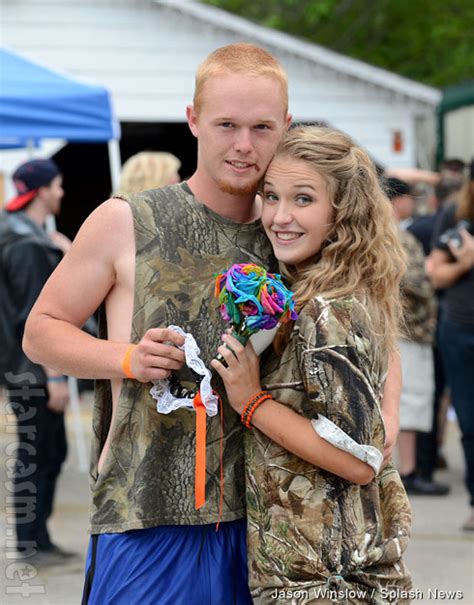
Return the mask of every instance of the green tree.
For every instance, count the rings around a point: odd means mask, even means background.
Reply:
[[[470,0],[204,0],[209,4],[225,9],[262,25],[278,29],[341,53],[431,85],[442,87],[474,77],[474,2]]]

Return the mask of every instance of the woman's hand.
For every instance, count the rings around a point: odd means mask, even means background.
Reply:
[[[229,334],[224,334],[222,338],[225,344],[219,347],[218,352],[222,355],[227,365],[227,369],[222,363],[216,359],[211,360],[211,365],[221,377],[225,386],[229,402],[232,407],[237,413],[241,414],[246,404],[255,394],[261,390],[259,360],[250,342],[245,347],[236,339]]]

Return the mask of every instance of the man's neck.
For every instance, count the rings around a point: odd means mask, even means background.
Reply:
[[[42,203],[37,199],[36,199],[28,205],[24,212],[28,217],[42,227],[44,224],[46,219],[47,213]]]
[[[222,217],[238,223],[249,223],[258,219],[260,215],[260,208],[256,200],[256,193],[237,195],[221,191],[214,182],[204,182],[196,172],[187,182],[189,187],[196,198],[207,207],[214,212]]]

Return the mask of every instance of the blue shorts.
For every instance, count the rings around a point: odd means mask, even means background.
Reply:
[[[95,535],[91,537],[86,563],[86,577],[82,605],[252,605],[248,584],[246,541],[246,520],[220,523],[219,530],[215,531],[215,524],[198,526],[168,526],[130,531],[123,533]]]

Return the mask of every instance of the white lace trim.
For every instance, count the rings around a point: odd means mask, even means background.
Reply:
[[[319,414],[317,419],[310,420],[315,431],[319,436],[339,449],[344,451],[352,455],[371,466],[371,467],[377,475],[383,461],[383,456],[381,452],[373,446],[367,445],[362,445],[358,443],[334,423],[325,417]]]
[[[171,325],[167,327],[185,337],[185,342],[183,346],[177,347],[185,352],[186,365],[197,373],[203,377],[200,384],[200,395],[208,416],[215,416],[218,412],[218,397],[213,394],[211,383],[211,374],[202,361],[199,356],[200,350],[194,338],[190,333],[186,333],[178,326]],[[184,408],[189,410],[194,411],[193,400],[188,398],[176,398],[171,394],[168,380],[160,380],[155,382],[153,387],[151,388],[150,393],[157,403],[157,410],[159,413],[168,414],[180,408]]]

